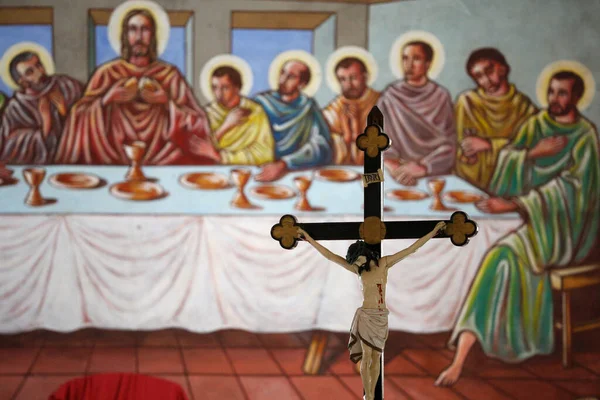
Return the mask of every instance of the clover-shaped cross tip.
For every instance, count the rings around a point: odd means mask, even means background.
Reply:
[[[275,224],[271,229],[271,234],[272,238],[278,241],[283,248],[288,250],[292,249],[296,246],[298,242],[296,237],[297,231],[297,221],[295,217],[291,215],[287,214],[282,216],[278,224]]]

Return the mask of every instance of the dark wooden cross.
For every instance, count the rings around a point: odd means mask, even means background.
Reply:
[[[367,245],[381,254],[381,239],[418,239],[431,232],[439,221],[406,221],[382,222],[383,200],[383,161],[382,154],[391,144],[389,137],[383,131],[383,115],[377,107],[373,107],[368,116],[367,126],[364,132],[357,137],[356,144],[359,149],[365,152],[363,178],[367,185],[364,189],[364,222],[299,223],[293,215],[284,215],[277,224],[272,227],[271,235],[284,249],[293,249],[297,244],[296,227],[300,227],[316,240],[354,240],[363,239]],[[450,220],[446,221],[446,228],[438,234],[435,238],[450,238],[452,243],[457,246],[467,245],[470,237],[477,234],[477,225],[463,212],[459,211],[452,214]],[[305,359],[304,372],[308,374],[319,374],[326,343],[327,334],[320,332],[314,334]],[[375,391],[375,400],[383,400],[384,355],[382,351],[381,358],[381,370]]]

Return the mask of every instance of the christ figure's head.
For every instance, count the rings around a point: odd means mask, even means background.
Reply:
[[[365,271],[369,271],[373,268],[378,266],[378,262],[381,256],[378,252],[372,249],[362,240],[359,240],[349,246],[346,257],[346,261],[350,264],[356,266],[359,276]]]
[[[127,13],[122,22],[121,47],[121,54],[124,60],[130,61],[134,58],[147,58],[149,62],[155,61],[157,58],[156,22],[152,14],[148,11],[144,9],[133,9]]]

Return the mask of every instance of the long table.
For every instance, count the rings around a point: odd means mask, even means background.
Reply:
[[[58,172],[92,172],[108,182],[100,189],[75,191],[55,188],[46,181],[40,186],[42,194],[56,203],[40,207],[31,207],[22,203],[28,190],[20,167],[13,167],[20,182],[0,189],[0,333],[10,333],[42,328],[60,331],[69,331],[87,327],[147,330],[178,326],[198,333],[233,328],[259,332],[288,332],[310,330],[347,331],[355,310],[362,303],[358,278],[326,260],[305,242],[291,251],[284,250],[269,236],[270,228],[282,214],[291,213],[303,221],[356,221],[362,218],[362,189],[359,182],[337,183],[315,180],[308,193],[311,204],[327,208],[323,213],[296,212],[293,207],[298,198],[276,201],[253,197],[250,190],[259,183],[252,181],[248,184],[248,197],[263,208],[259,210],[232,209],[229,203],[235,192],[234,188],[217,191],[189,190],[177,181],[182,174],[194,171],[211,171],[229,175],[229,167],[145,167],[146,176],[155,177],[170,194],[164,199],[147,202],[133,202],[116,198],[108,192],[112,184],[123,180],[127,167],[81,167],[47,166],[47,178]],[[482,214],[471,204],[457,205],[479,223],[480,233],[464,248],[455,247],[447,240],[434,240],[390,271],[387,293],[390,329],[417,332],[434,332],[450,329],[485,253],[496,240],[518,227],[522,222],[517,214],[493,216]],[[385,220],[437,219],[450,216],[451,212],[430,211],[431,198],[418,201],[385,201],[393,210],[385,214]],[[411,244],[412,240],[384,241],[382,248],[384,254],[395,252]],[[446,176],[446,190],[477,190],[456,177]],[[323,243],[337,254],[345,255],[349,241]],[[293,178],[309,172],[297,172],[276,182],[293,188]],[[386,176],[386,189],[402,188]],[[423,180],[416,188],[428,192],[427,183]]]

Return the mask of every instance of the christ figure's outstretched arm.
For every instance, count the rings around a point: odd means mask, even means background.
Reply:
[[[445,222],[439,222],[431,232],[417,240],[417,241],[407,248],[389,256],[382,257],[382,265],[386,265],[388,269],[390,268],[403,259],[417,251],[421,247],[437,234],[440,230],[444,229],[446,225]]]
[[[356,273],[356,269],[346,261],[346,259],[332,252],[317,242],[301,228],[299,226],[297,229],[298,233],[298,237],[305,240],[309,243],[325,257],[329,260],[343,267],[351,272]]]

